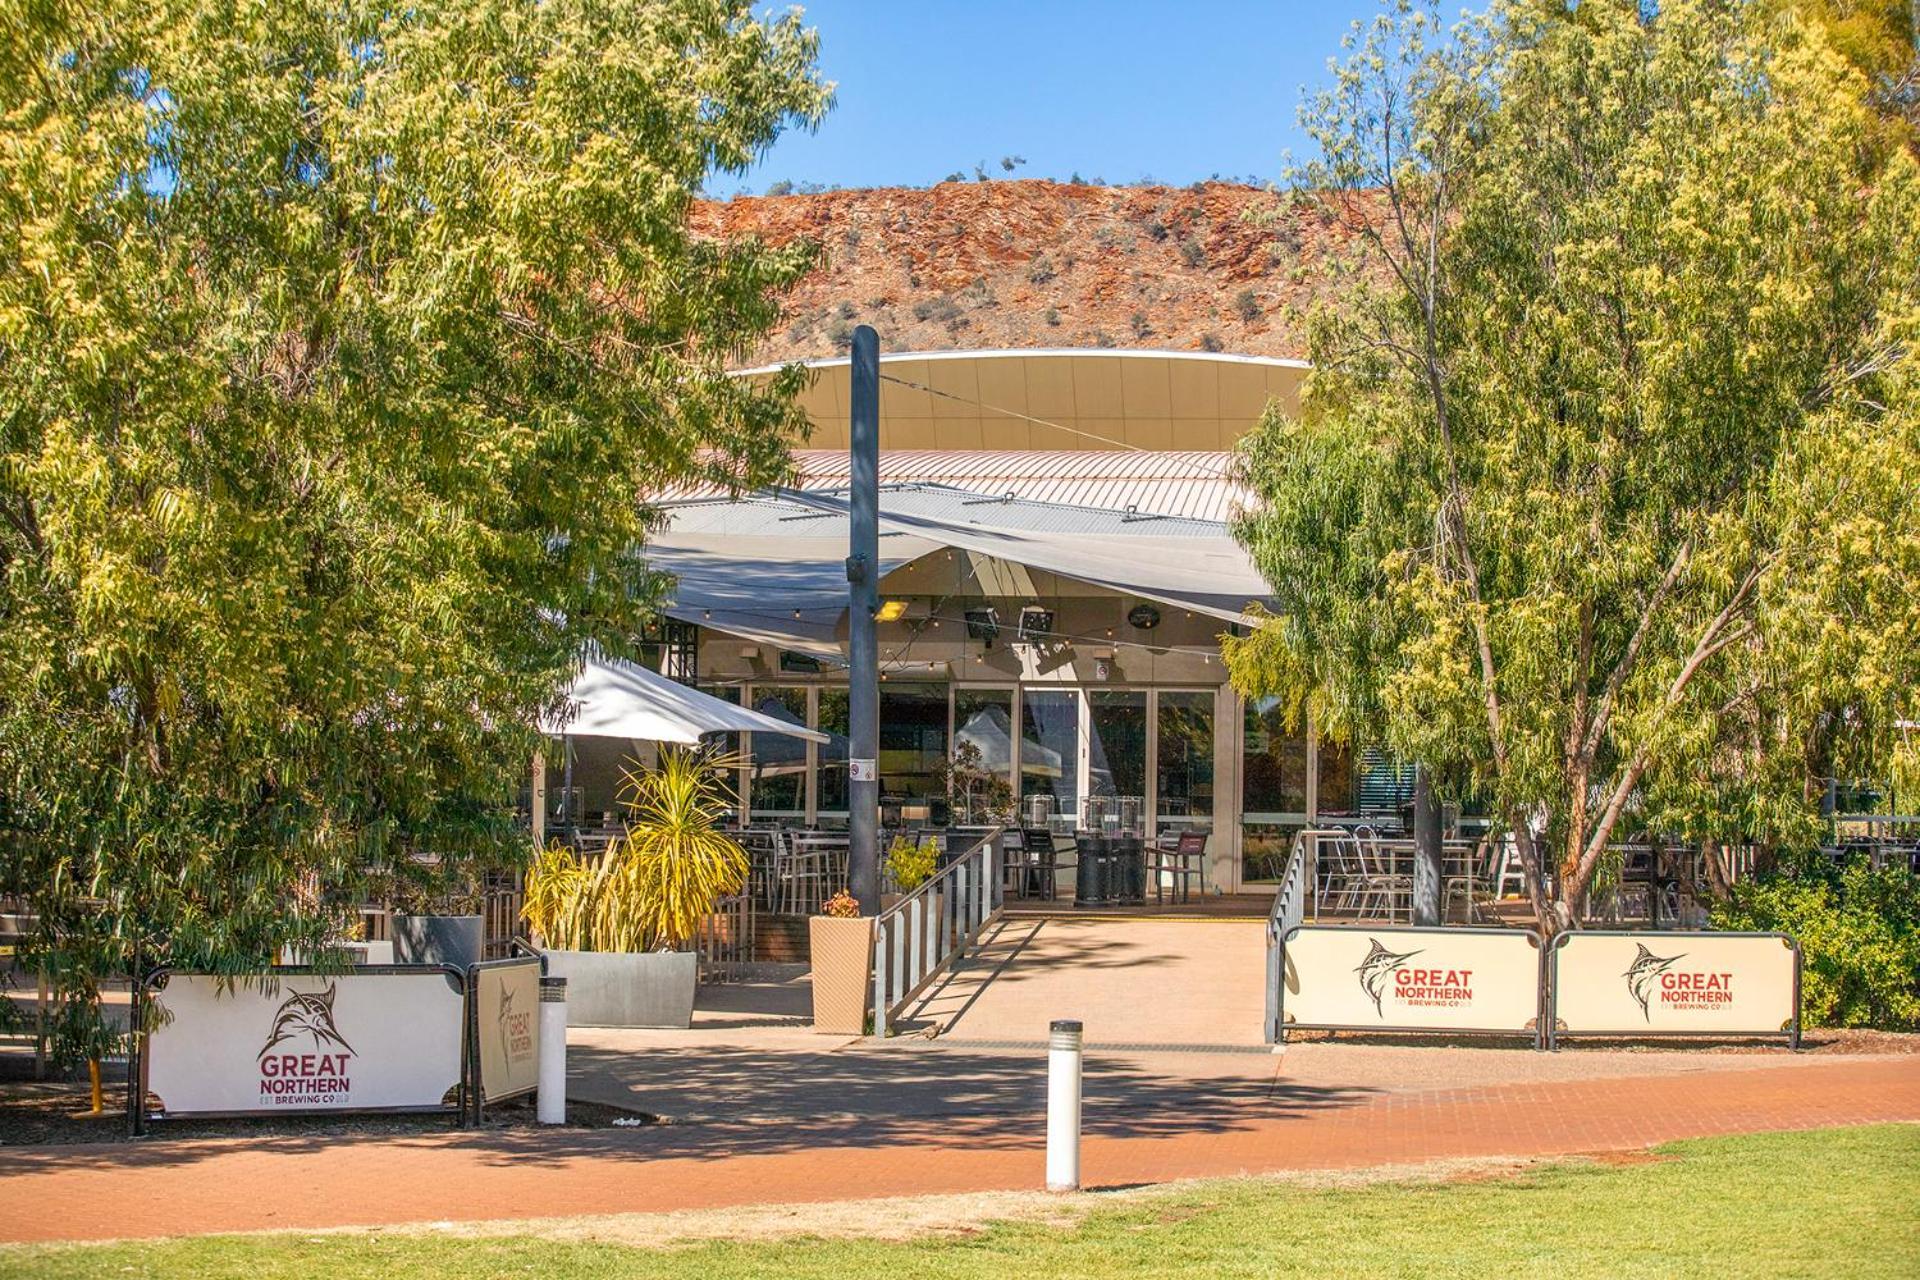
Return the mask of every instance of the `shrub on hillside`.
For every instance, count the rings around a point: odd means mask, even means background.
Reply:
[[[1836,869],[1823,858],[1807,857],[1736,886],[1730,900],[1715,907],[1711,918],[1716,929],[1779,931],[1797,939],[1803,952],[1803,1021],[1810,1026],[1869,1026],[1885,1029],[1920,1028],[1920,878],[1903,869],[1872,870],[1862,859]]]

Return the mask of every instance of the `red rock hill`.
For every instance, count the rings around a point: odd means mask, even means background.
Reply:
[[[879,188],[699,203],[691,215],[696,234],[730,237],[756,234],[778,244],[803,236],[823,245],[824,263],[786,297],[787,325],[750,354],[753,364],[843,352],[855,324],[873,324],[887,350],[1119,346],[1297,357],[1304,354],[1304,314],[1330,284],[1332,260],[1342,256],[1344,233],[1284,194],[1221,182],[1184,188],[1098,186],[1023,180],[942,184],[926,189]]]

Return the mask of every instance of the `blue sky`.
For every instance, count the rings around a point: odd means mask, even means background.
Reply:
[[[1285,152],[1307,150],[1295,118],[1304,86],[1319,86],[1350,22],[1377,13],[1377,0],[1188,0],[1184,3],[1137,0],[814,0],[804,5],[808,24],[820,30],[822,72],[839,84],[837,105],[816,134],[791,133],[745,178],[724,177],[711,185],[717,195],[762,190],[775,179],[843,186],[925,185],[983,162],[999,178],[1001,156],[1026,157],[1016,176],[1134,181],[1144,176],[1182,185],[1214,174],[1279,178]]]

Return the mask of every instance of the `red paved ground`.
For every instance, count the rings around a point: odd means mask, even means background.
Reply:
[[[406,1138],[172,1142],[11,1150],[0,1165],[0,1239],[23,1241],[664,1210],[1040,1186],[1043,1164],[1036,1117],[1025,1114],[968,1122],[944,1118],[889,1128],[883,1145],[861,1146],[857,1125],[811,1129],[787,1142],[767,1125],[697,1125],[650,1130],[433,1134]],[[1306,1099],[1281,1092],[1201,1131],[1088,1138],[1082,1164],[1090,1187],[1288,1169],[1352,1167],[1460,1156],[1541,1155],[1635,1148],[1682,1137],[1920,1119],[1920,1059],[1813,1059],[1769,1068]]]

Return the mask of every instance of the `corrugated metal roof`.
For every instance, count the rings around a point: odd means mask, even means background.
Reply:
[[[887,484],[933,484],[978,495],[1101,510],[1214,522],[1228,521],[1248,495],[1230,478],[1231,454],[1208,451],[1028,451],[886,450],[880,455],[880,479]],[[850,480],[848,454],[835,450],[796,450],[801,490],[844,489]],[[717,496],[719,491],[685,488],[660,495],[664,500]]]

